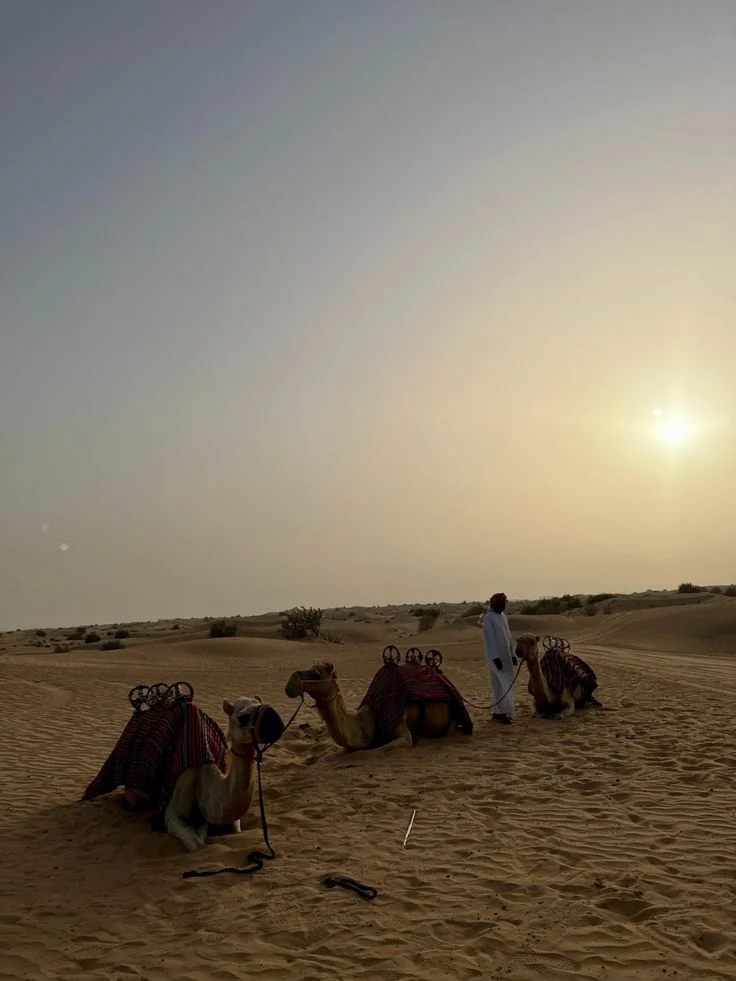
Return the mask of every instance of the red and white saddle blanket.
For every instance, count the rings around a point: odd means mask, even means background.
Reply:
[[[540,661],[540,666],[551,692],[556,695],[560,695],[567,686],[573,687],[577,684],[588,686],[591,693],[598,687],[595,672],[579,656],[553,649],[544,654]],[[533,694],[531,680],[528,686],[529,692]]]
[[[95,778],[86,789],[82,799],[89,800],[113,791],[120,785],[143,792],[149,799],[154,825],[160,827],[177,780],[185,769],[206,764],[214,764],[224,771],[229,752],[224,734],[217,723],[193,703],[182,701],[169,706],[160,706],[133,714],[126,725],[115,747]]]
[[[389,663],[384,665],[375,675],[360,705],[370,707],[377,719],[376,745],[382,745],[394,738],[398,727],[403,718],[407,703],[416,700],[430,702],[450,702],[452,718],[463,733],[472,734],[473,724],[458,690],[441,671],[424,665],[398,664]]]

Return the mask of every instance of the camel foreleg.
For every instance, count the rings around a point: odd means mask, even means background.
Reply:
[[[404,722],[399,725],[395,738],[389,742],[377,748],[379,750],[388,750],[398,748],[411,748],[413,745],[413,739],[410,731]]]
[[[182,819],[179,815],[171,814],[167,812],[167,816],[165,820],[166,830],[168,834],[182,842],[189,852],[196,852],[205,845],[204,836],[200,837],[199,833]],[[206,835],[206,824],[204,831]]]
[[[572,716],[575,712],[575,703],[571,694],[567,692],[565,697],[563,697],[563,705],[558,717],[562,719]]]
[[[192,826],[187,819],[192,812],[196,801],[196,773],[191,770],[185,770],[178,779],[173,792],[171,800],[165,811],[164,822],[167,833],[182,842],[189,852],[195,852],[204,846],[207,829],[207,821],[196,830]]]

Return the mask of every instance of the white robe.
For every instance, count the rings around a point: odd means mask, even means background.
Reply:
[[[506,615],[488,610],[483,621],[483,632],[485,655],[490,676],[492,700],[492,714],[503,714],[513,717],[514,711],[514,699],[512,687],[516,669],[512,659],[515,659],[514,643]],[[499,670],[493,662],[494,658],[500,658],[503,667]]]

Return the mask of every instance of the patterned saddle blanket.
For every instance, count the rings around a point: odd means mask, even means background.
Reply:
[[[185,769],[206,764],[214,764],[224,771],[229,752],[225,736],[217,723],[192,702],[182,701],[169,705],[162,705],[143,712],[137,712],[131,716],[114,748],[97,775],[84,792],[82,800],[89,800],[112,792],[119,786],[125,786],[145,793],[150,802],[153,826],[162,827],[164,813],[172,795],[177,779]]]
[[[438,669],[421,665],[388,663],[384,665],[375,675],[360,705],[370,707],[377,718],[376,745],[382,745],[394,738],[398,727],[403,718],[407,703],[414,700],[450,702],[452,717],[462,732],[472,734],[473,724],[459,692],[449,679]]]
[[[594,691],[598,686],[596,675],[592,668],[578,656],[553,649],[544,654],[540,661],[540,666],[551,692],[559,696],[568,685],[573,687],[577,684],[588,686],[590,692]],[[532,686],[530,681],[528,687],[529,692],[532,693]]]

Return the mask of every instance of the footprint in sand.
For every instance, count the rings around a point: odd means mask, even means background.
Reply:
[[[614,896],[601,901],[596,905],[601,908],[624,917],[633,922],[643,922],[658,914],[659,909],[642,899]]]
[[[731,946],[731,940],[722,933],[708,931],[696,935],[693,939],[693,943],[699,948],[711,954],[714,954],[726,948]]]

